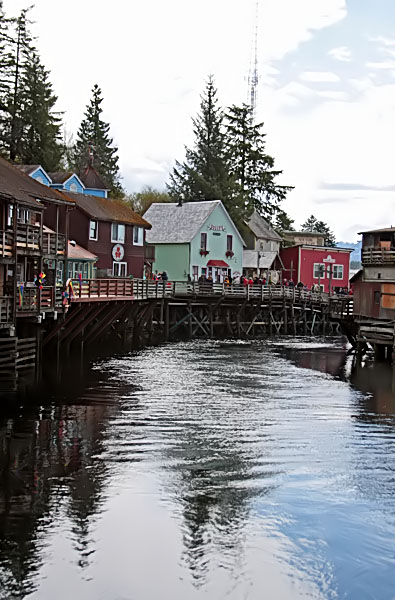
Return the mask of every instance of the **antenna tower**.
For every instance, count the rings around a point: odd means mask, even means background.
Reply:
[[[259,81],[258,66],[258,34],[259,12],[259,0],[256,0],[255,23],[251,55],[250,68],[248,78],[248,102],[251,106],[253,119],[255,119],[256,108],[257,102],[257,90]]]

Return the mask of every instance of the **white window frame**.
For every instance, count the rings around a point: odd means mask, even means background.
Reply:
[[[333,267],[332,279],[335,280],[340,280],[344,279],[344,265],[340,264],[334,264]],[[335,268],[336,268],[340,269],[341,273],[341,276],[335,276]]]
[[[91,219],[89,223],[89,240],[96,241],[98,240],[98,221],[96,220]],[[94,223],[95,223],[96,227],[96,235],[94,238],[91,234],[91,224]]]
[[[124,244],[125,242],[125,237],[126,229],[125,224],[119,223],[112,223],[111,226],[111,242],[114,243],[120,243]],[[123,228],[123,236],[120,236],[120,228]],[[116,228],[116,235],[117,237],[114,236],[114,228]]]
[[[127,262],[115,261],[114,260],[112,271],[113,277],[127,277]],[[115,271],[121,271],[121,269],[120,267],[123,267],[125,272],[122,276],[122,274],[116,274]],[[118,267],[119,265],[119,268],[117,269],[115,268],[117,264]]]
[[[142,227],[134,226],[133,229],[133,244],[137,246],[143,246],[144,240],[143,229]],[[137,242],[136,239],[136,232],[137,234]]]
[[[70,185],[70,189],[69,191],[73,193],[78,193],[78,187],[77,183],[73,182]]]
[[[313,278],[318,280],[318,279],[322,280],[325,279],[325,275],[326,269],[325,263],[314,263],[313,266]],[[321,266],[323,267],[322,272],[323,270],[322,275],[316,275],[316,272],[318,272],[318,267]]]

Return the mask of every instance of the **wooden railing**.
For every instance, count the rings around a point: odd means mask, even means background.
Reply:
[[[362,263],[367,265],[371,264],[390,263],[395,263],[395,248],[388,249],[378,248],[367,248],[362,250]]]
[[[17,229],[17,237],[16,241],[18,250],[24,249],[31,251],[40,251],[40,227],[32,225],[26,224],[18,224]]]
[[[7,324],[13,324],[13,298],[8,296],[4,296],[0,298],[0,322],[2,325]]]
[[[50,232],[43,232],[43,254],[46,255],[59,256],[57,255],[65,256],[66,252],[66,236],[62,234],[58,234]]]
[[[13,253],[14,235],[13,230],[4,230],[0,232],[0,257],[7,258],[12,257]]]
[[[55,308],[55,290],[53,286],[44,286],[41,290],[37,287],[29,287],[25,286],[18,286],[18,295],[16,305],[18,313],[34,313]],[[58,299],[57,306],[61,306],[61,299]]]
[[[72,279],[67,291],[71,300],[110,298],[122,298],[133,299],[134,297],[133,286],[134,280],[119,278],[115,278],[111,279],[82,279],[81,281],[77,279]]]

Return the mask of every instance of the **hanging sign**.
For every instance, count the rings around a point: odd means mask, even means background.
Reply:
[[[115,261],[120,261],[123,259],[124,255],[124,247],[120,244],[115,244],[117,245],[113,246],[112,252],[112,256]]]

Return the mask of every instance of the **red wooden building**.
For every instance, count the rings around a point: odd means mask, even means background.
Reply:
[[[301,282],[310,289],[314,285],[319,285],[322,291],[329,293],[331,287],[331,292],[336,292],[349,287],[349,275],[350,253],[353,251],[349,249],[307,245],[298,245],[296,246],[281,248],[280,255],[283,266],[282,270],[283,274],[283,281],[286,279],[295,283]]]
[[[69,238],[98,257],[96,265],[96,277],[125,277],[131,275],[138,278],[143,278],[145,258],[145,231],[152,226],[121,200],[83,194],[77,194],[65,191],[61,193],[75,202],[75,210],[70,213],[69,232]]]

